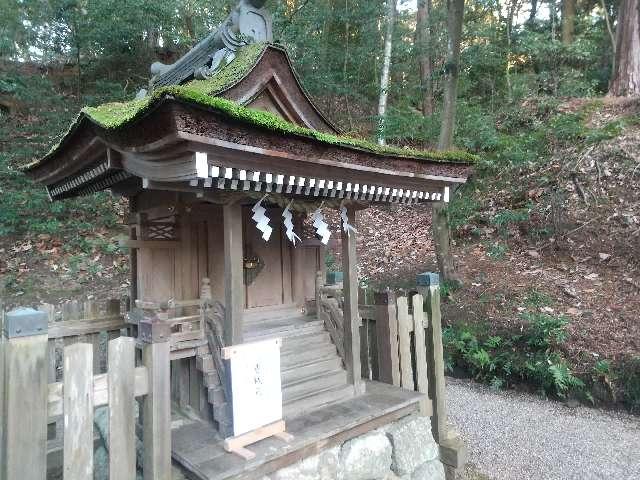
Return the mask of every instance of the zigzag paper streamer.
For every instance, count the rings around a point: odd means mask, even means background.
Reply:
[[[316,228],[316,234],[321,237],[321,242],[325,245],[327,245],[331,234],[330,230],[328,228],[328,224],[324,221],[324,217],[321,211],[322,205],[313,213],[312,219],[314,228]]]
[[[344,205],[344,202],[342,202],[340,208],[340,214],[342,221],[342,226],[344,231],[349,235],[353,232],[357,234],[357,230],[348,222],[347,209]]]
[[[252,219],[256,222],[256,226],[262,233],[262,238],[266,241],[268,241],[271,235],[273,229],[268,224],[270,220],[265,214],[266,210],[261,204],[268,195],[264,195],[252,208],[253,213]]]
[[[293,204],[293,199],[287,206],[284,210],[282,216],[284,219],[284,224],[286,228],[286,235],[289,240],[296,246],[296,241],[301,241],[300,237],[294,232],[294,226],[292,220],[292,214],[289,207]]]

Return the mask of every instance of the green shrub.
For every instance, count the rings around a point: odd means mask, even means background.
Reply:
[[[573,375],[559,348],[567,339],[567,318],[541,314],[528,314],[521,333],[490,334],[485,326],[456,325],[445,328],[443,332],[443,341],[445,349],[445,365],[448,371],[453,371],[456,367],[465,370],[477,380],[489,384],[494,388],[501,388],[524,382],[533,385],[546,394],[562,398],[571,394],[584,395],[585,384],[582,380]]]
[[[630,359],[623,361],[618,368],[616,381],[617,389],[621,391],[621,398],[624,405],[633,412],[640,412],[640,357],[635,357]]]

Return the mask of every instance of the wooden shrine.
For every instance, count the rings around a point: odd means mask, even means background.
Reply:
[[[174,432],[173,456],[196,478],[229,478],[223,473],[243,471],[237,460],[211,459],[223,450],[212,452],[210,458],[192,458],[188,445],[203,441],[218,442],[232,434],[229,379],[223,348],[269,338],[282,338],[281,371],[284,420],[294,428],[304,452],[311,453],[312,440],[327,435],[348,439],[347,431],[365,432],[364,423],[373,428],[418,408],[422,396],[362,378],[356,242],[356,222],[356,211],[378,203],[412,204],[448,201],[454,189],[466,181],[471,172],[470,156],[457,152],[433,153],[377,146],[343,136],[316,108],[299,81],[285,50],[271,42],[270,18],[259,2],[243,1],[225,23],[174,65],[154,65],[151,91],[132,102],[85,109],[60,142],[46,157],[25,167],[25,174],[46,186],[52,201],[106,190],[129,199],[129,239],[124,243],[131,251],[131,295],[134,307],[128,318],[143,336],[148,322],[165,324],[170,337],[171,397],[174,412],[198,423]],[[319,306],[318,271],[322,280],[326,245],[316,236],[302,233],[313,229],[307,218],[319,209],[320,213],[332,210],[343,220],[330,238],[340,240],[343,276],[340,299],[334,304],[340,323],[330,322]],[[309,415],[331,405],[344,405],[342,427],[322,416]],[[261,201],[271,232],[267,242],[256,225],[254,206]],[[291,230],[302,238],[294,243],[290,239]],[[291,211],[291,227],[285,223],[287,211]],[[268,468],[287,465],[283,459]],[[329,423],[323,431],[319,417]]]

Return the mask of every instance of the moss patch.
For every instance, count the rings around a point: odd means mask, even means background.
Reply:
[[[120,103],[110,103],[95,107],[85,107],[67,134],[68,136],[84,115],[105,129],[119,129],[135,121],[164,99],[173,98],[191,104],[208,108],[231,119],[254,125],[281,134],[315,139],[325,144],[358,149],[377,154],[447,162],[473,163],[478,160],[478,156],[462,151],[426,151],[379,145],[365,140],[329,134],[306,128],[290,123],[271,113],[247,108],[229,100],[215,96],[241,80],[258,62],[268,44],[261,43],[247,46],[238,51],[235,59],[224,67],[210,79],[202,80],[194,80],[182,85],[167,86],[154,90],[152,94],[143,99]],[[60,147],[57,145],[51,150],[50,154]],[[34,167],[33,163],[25,168]]]

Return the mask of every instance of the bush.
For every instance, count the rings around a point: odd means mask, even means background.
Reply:
[[[566,327],[568,322],[565,317],[536,313],[523,315],[525,322],[522,333],[517,334],[507,333],[492,336],[484,326],[455,325],[445,328],[443,332],[443,339],[445,350],[445,366],[450,371],[459,368],[469,373],[477,380],[491,385],[495,388],[501,388],[524,382],[533,385],[546,394],[562,398],[572,394],[583,395],[585,384],[573,374],[559,348],[567,339]]]
[[[636,413],[640,412],[640,357],[636,357],[623,361],[620,365],[616,374],[616,381],[617,389],[621,391],[621,398],[624,405],[631,411]]]

